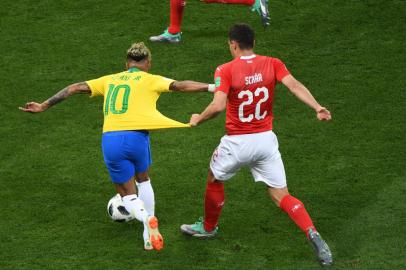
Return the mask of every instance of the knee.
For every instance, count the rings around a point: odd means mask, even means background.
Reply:
[[[133,179],[131,179],[124,183],[115,183],[116,191],[123,197],[129,195],[136,194],[135,185]]]
[[[287,188],[275,188],[269,187],[268,190],[270,196],[274,203],[279,207],[282,200],[285,196],[289,195]]]
[[[217,180],[214,175],[211,169],[209,167],[207,179],[207,183],[212,183],[216,181],[217,181]]]
[[[123,197],[129,195],[135,194],[134,189],[133,189],[127,186],[123,185],[118,185],[120,186],[116,186],[116,189],[119,194]]]
[[[135,176],[135,180],[138,184],[139,183],[145,182],[150,180],[148,172],[143,172],[141,173],[137,173]]]
[[[280,203],[282,199],[280,195],[279,197],[277,194],[271,194],[271,198],[272,200],[276,205],[277,206],[279,207]]]
[[[136,182],[139,183],[141,183],[146,182],[151,180],[147,177],[148,178],[136,178]]]

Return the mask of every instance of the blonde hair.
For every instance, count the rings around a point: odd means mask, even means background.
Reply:
[[[138,42],[140,43],[133,43],[129,49],[127,51],[127,60],[132,60],[138,62],[145,60],[151,60],[151,53],[147,46],[142,42]]]

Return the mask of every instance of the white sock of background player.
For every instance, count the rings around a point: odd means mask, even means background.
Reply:
[[[150,180],[139,183],[137,183],[138,193],[139,198],[144,202],[145,209],[146,209],[149,215],[154,216],[155,214],[155,198],[153,189]],[[149,239],[149,235],[148,230],[146,224],[144,224],[144,230],[143,235],[144,241],[148,240]]]

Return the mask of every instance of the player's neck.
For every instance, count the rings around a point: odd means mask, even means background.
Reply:
[[[132,69],[130,68],[135,68],[142,71],[147,72],[148,72],[149,68],[150,67],[146,64],[144,63],[138,64],[140,63],[129,62],[131,63],[127,63],[126,66],[127,70]]]
[[[252,50],[241,50],[237,52],[235,56],[235,58],[239,58],[241,57],[254,55],[254,51]]]

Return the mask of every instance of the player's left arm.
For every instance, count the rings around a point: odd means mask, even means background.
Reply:
[[[327,121],[331,120],[331,113],[324,107],[319,104],[307,88],[290,74],[283,77],[282,82],[297,98],[315,110],[317,114],[318,119],[323,121]]]
[[[84,93],[89,94],[91,93],[91,90],[86,82],[81,82],[73,84],[72,84],[68,86],[61,90],[53,96],[41,103],[34,102],[30,102],[26,103],[24,107],[19,107],[19,109],[26,112],[35,113],[39,113],[45,111],[54,105],[59,103],[66,99],[70,96],[76,94]]]
[[[213,118],[215,117],[223,111],[225,110],[227,102],[227,94],[221,91],[216,91],[218,92],[215,92],[213,100],[206,108],[201,114],[193,114],[191,117],[190,122],[189,122],[192,127],[196,126],[203,122]]]
[[[199,92],[208,91],[213,92],[215,87],[214,84],[210,84],[193,81],[185,80],[187,81],[175,81],[170,84],[169,89],[173,91],[188,92]]]

